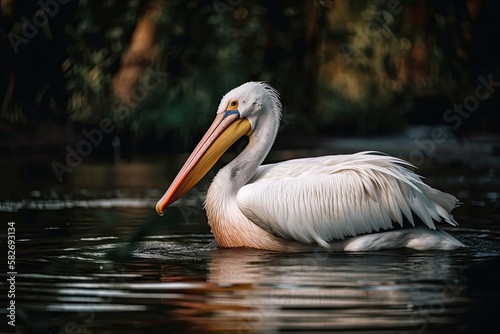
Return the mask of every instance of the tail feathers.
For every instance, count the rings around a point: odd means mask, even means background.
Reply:
[[[436,189],[431,189],[432,191],[426,193],[426,196],[432,201],[436,203],[440,206],[444,208],[447,212],[450,212],[461,204],[458,199],[454,196],[448,193],[443,192]]]

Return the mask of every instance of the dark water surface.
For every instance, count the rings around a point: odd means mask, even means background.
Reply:
[[[7,292],[2,292],[0,331],[24,333],[202,333],[320,332],[343,331],[354,333],[485,333],[498,319],[500,248],[500,173],[498,159],[445,164],[428,163],[420,172],[432,186],[455,194],[464,204],[454,212],[460,227],[443,227],[469,247],[453,251],[431,252],[396,250],[367,253],[323,253],[283,254],[251,250],[216,249],[201,206],[209,176],[163,217],[156,216],[153,205],[165,191],[185,156],[161,158],[137,158],[131,163],[85,163],[66,175],[62,183],[52,181],[47,163],[5,159],[1,163],[0,217],[2,246],[7,242],[7,222],[15,221],[16,245],[16,328],[8,327],[6,318]],[[6,264],[2,266],[2,291],[6,291],[5,274],[8,270]],[[282,152],[286,160],[295,154]]]

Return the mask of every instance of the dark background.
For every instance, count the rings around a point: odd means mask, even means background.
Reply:
[[[133,153],[189,151],[209,125],[221,96],[232,88],[250,80],[267,80],[280,91],[284,105],[284,125],[281,137],[350,136],[371,136],[402,133],[415,124],[443,124],[450,127],[460,141],[468,135],[498,133],[500,122],[498,88],[465,117],[447,110],[473,96],[480,76],[500,81],[498,73],[500,21],[499,3],[493,0],[419,1],[348,1],[344,0],[304,1],[196,0],[184,1],[140,0],[118,1],[54,0],[30,1],[10,0],[1,2],[0,23],[0,153],[8,157],[35,151],[58,155],[66,155],[65,144],[73,145],[82,139],[82,131],[95,129],[103,118],[111,119],[116,128],[92,152],[93,157],[112,159],[117,149],[123,157],[131,158]]]

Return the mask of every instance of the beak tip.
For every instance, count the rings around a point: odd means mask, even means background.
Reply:
[[[156,205],[155,209],[159,216],[163,216],[164,214],[163,209],[162,209],[160,204],[159,201]]]

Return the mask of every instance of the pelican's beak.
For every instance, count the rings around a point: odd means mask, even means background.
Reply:
[[[245,118],[240,118],[238,110],[229,110],[218,115],[204,136],[189,157],[166,192],[156,205],[156,210],[159,215],[163,215],[164,208],[171,204],[181,197],[201,180],[208,172],[228,148],[244,135],[251,135],[252,129],[249,120]]]

